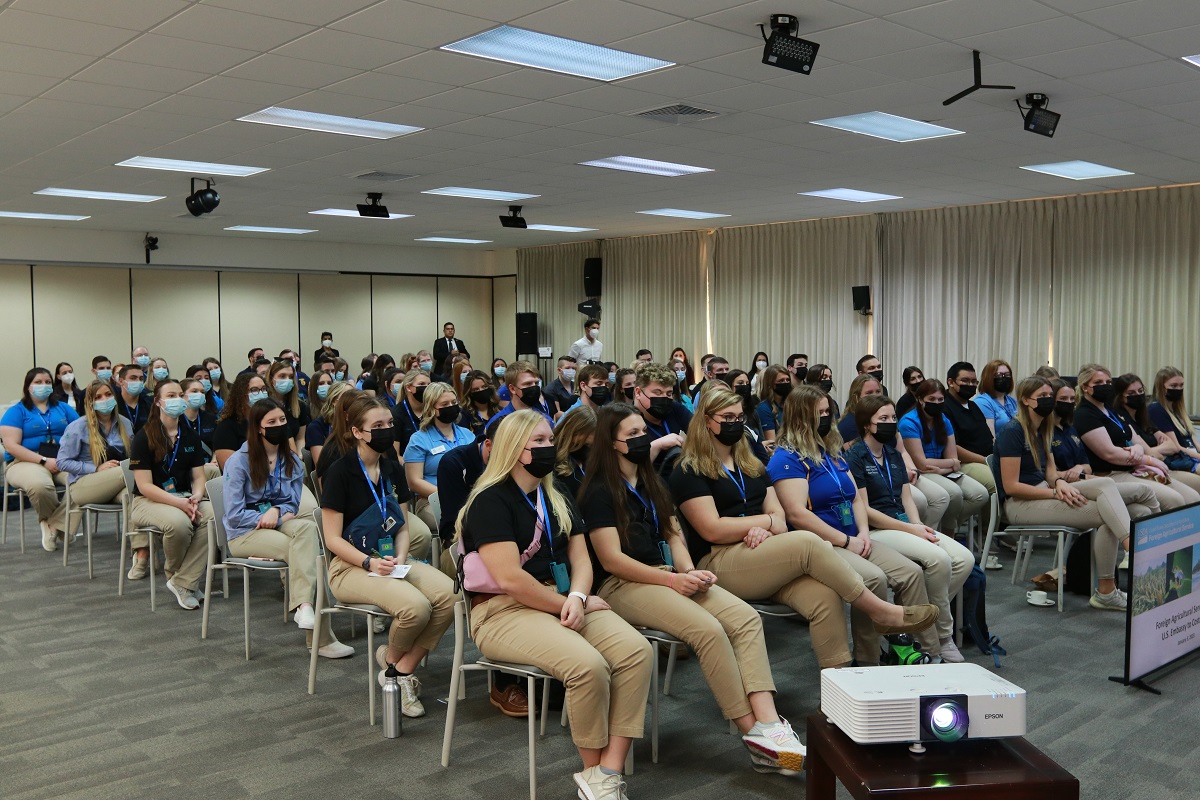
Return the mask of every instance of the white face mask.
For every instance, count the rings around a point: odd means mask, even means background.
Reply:
[[[61,383],[65,386],[71,386],[74,382],[74,374],[69,372],[62,375],[60,379]]]
[[[322,339],[322,347],[328,348],[332,347],[333,342],[332,339]]]
[[[595,339],[598,337],[600,330],[599,326],[590,330],[589,333],[590,338]]]
[[[765,361],[760,361],[755,361],[755,366],[760,370],[765,370],[769,364]]]

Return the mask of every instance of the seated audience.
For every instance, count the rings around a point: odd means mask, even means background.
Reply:
[[[185,372],[185,376],[199,381],[203,388],[206,398],[212,400],[213,414],[218,413],[223,408],[224,402],[223,398],[215,391],[216,388],[211,377],[209,369],[203,364],[195,364],[188,367]]]
[[[91,362],[92,366],[91,370],[95,381],[99,381],[112,384],[114,375],[112,362],[107,356],[101,355],[94,356]]]
[[[682,446],[692,415],[677,401],[673,400],[671,394],[675,379],[675,375],[662,364],[647,364],[637,373],[634,406],[646,421],[650,440],[650,459],[658,466],[660,457],[673,448]]]
[[[577,384],[578,396],[573,398],[573,402],[565,407],[561,407],[564,416],[559,419],[559,425],[566,414],[580,408],[588,408],[595,412],[612,400],[612,391],[608,382],[606,369],[603,365],[589,364],[581,368],[578,373]]]
[[[859,435],[855,414],[862,398],[875,395],[884,395],[882,384],[872,375],[868,373],[859,373],[853,380],[850,387],[844,414],[837,424],[839,434],[843,440],[843,448],[849,450],[858,439]]]
[[[769,365],[762,374],[758,391],[759,404],[756,409],[756,414],[762,427],[764,445],[769,452],[773,449],[782,420],[782,411],[785,400],[795,386],[793,373],[778,365]]]
[[[1154,400],[1149,407],[1149,418],[1152,425],[1178,448],[1173,468],[1194,473],[1200,468],[1200,452],[1195,443],[1195,428],[1190,419],[1184,397],[1185,382],[1183,373],[1175,367],[1164,367],[1156,373],[1153,390]],[[1189,470],[1185,458],[1192,462]]]
[[[395,372],[390,380],[390,385],[397,401],[392,409],[398,454],[402,454],[412,436],[420,427],[419,423],[424,411],[424,395],[431,382],[429,374],[419,368],[408,372],[401,376]],[[381,386],[388,386],[389,382],[385,381]]]
[[[78,414],[83,413],[84,387],[77,385],[73,369],[68,362],[60,362],[55,368],[53,386],[54,390],[52,396],[59,402],[74,410]]]
[[[283,407],[288,418],[288,426],[293,446],[298,454],[304,450],[307,426],[312,421],[307,404],[303,399],[296,378],[296,370],[291,360],[275,361],[268,372],[267,383],[268,396]]]
[[[431,498],[437,491],[437,466],[443,455],[454,448],[472,442],[474,437],[471,431],[456,424],[462,413],[453,389],[446,383],[432,383],[426,388],[419,428],[410,438],[403,453],[404,471],[409,490],[417,496],[414,512],[431,531],[436,531],[438,521],[430,504]]]
[[[506,372],[505,379],[511,401],[509,405],[492,417],[488,425],[490,427],[509,414],[522,410],[529,409],[539,412],[552,426],[553,422],[553,412],[544,401],[541,388],[541,376],[537,368],[533,363],[525,361],[514,361]]]
[[[1011,395],[1014,387],[1014,379],[1011,365],[1002,360],[996,359],[988,362],[980,376],[978,392],[970,401],[976,404],[982,411],[993,436],[1016,415],[1017,404]]]
[[[576,391],[576,385],[577,365],[574,358],[567,356],[561,356],[557,363],[557,377],[543,388],[543,394],[548,404],[552,415],[557,412],[565,412],[577,402]],[[602,369],[601,371],[606,375],[607,371]]]
[[[917,386],[924,382],[925,377],[921,369],[915,366],[908,366],[902,372],[902,377],[905,388],[904,394],[896,401],[896,411],[898,416],[902,416],[912,410],[915,405],[915,399],[913,392]]]
[[[1172,482],[1177,482],[1194,490],[1200,491],[1200,476],[1193,471],[1197,463],[1187,454],[1183,452],[1177,440],[1173,439],[1154,425],[1149,414],[1148,400],[1144,384],[1139,377],[1130,372],[1114,379],[1114,394],[1113,409],[1120,419],[1129,426],[1149,445],[1148,452],[1163,461],[1169,469]]]
[[[461,427],[469,429],[476,437],[482,435],[490,419],[500,411],[500,401],[493,384],[487,373],[480,370],[474,370],[468,376],[465,386],[464,398],[462,402],[462,414],[458,423]]]
[[[867,354],[859,358],[856,364],[856,371],[857,375],[870,375],[876,379],[880,384],[884,395],[889,394],[886,386],[882,384],[884,376],[884,372],[881,361],[878,357],[871,354]]]
[[[152,403],[150,394],[145,392],[144,371],[140,366],[126,364],[118,370],[118,412],[130,420],[132,428],[135,433],[139,432],[150,416]]]
[[[814,364],[808,370],[805,382],[809,385],[815,386],[828,395],[830,399],[832,415],[835,420],[841,417],[840,408],[834,396],[835,387],[832,370],[827,364]]]
[[[556,461],[554,475],[565,490],[575,497],[585,477],[585,465],[594,437],[596,427],[597,411],[589,407],[581,407],[564,416],[555,430]]]

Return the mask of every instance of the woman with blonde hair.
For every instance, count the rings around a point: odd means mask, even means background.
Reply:
[[[585,768],[573,776],[581,798],[615,800],[626,795],[621,773],[633,739],[643,736],[646,702],[651,676],[650,644],[592,592],[593,573],[582,522],[572,500],[558,489],[552,474],[557,459],[551,425],[539,412],[527,409],[511,413],[496,433],[488,463],[456,521],[458,545],[463,559],[477,558],[481,573],[463,581],[471,597],[471,637],[487,658],[534,664],[564,683],[572,736]]]
[[[577,495],[585,477],[585,467],[595,433],[598,412],[589,406],[581,406],[565,416],[555,430],[556,461],[554,474],[570,491],[573,497]]]
[[[856,411],[861,398],[876,395],[883,395],[882,383],[869,373],[860,373],[854,378],[850,386],[849,393],[843,416],[837,423],[839,433],[843,440],[843,449],[849,450],[859,438],[859,433],[856,422]]]
[[[447,383],[432,383],[425,389],[423,407],[417,431],[412,434],[403,453],[404,471],[409,489],[418,497],[414,509],[415,513],[433,532],[437,531],[437,515],[431,505],[431,498],[437,493],[437,467],[443,456],[455,448],[475,441],[471,431],[457,425],[462,413],[454,391]]]
[[[1154,400],[1149,407],[1149,419],[1156,429],[1175,444],[1179,448],[1178,452],[1190,459],[1194,463],[1189,471],[1194,473],[1200,470],[1200,451],[1195,442],[1196,431],[1188,413],[1184,393],[1185,384],[1184,375],[1178,368],[1167,366],[1159,370],[1154,378],[1153,391]]]
[[[913,632],[931,626],[939,616],[935,605],[902,608],[889,603],[876,592],[866,591],[863,580],[837,555],[827,540],[807,530],[791,530],[768,472],[754,454],[745,436],[742,399],[726,387],[718,386],[704,393],[690,424],[679,463],[668,480],[674,499],[680,510],[690,554],[696,567],[714,572],[724,588],[743,600],[783,602],[809,621],[811,645],[820,667],[843,667],[851,664],[843,602],[851,604],[853,616],[860,621],[863,647],[857,652],[862,664],[878,663],[877,633]]]
[[[146,389],[152,393],[157,383],[169,379],[170,373],[169,367],[165,358],[159,357],[155,357],[146,371]]]

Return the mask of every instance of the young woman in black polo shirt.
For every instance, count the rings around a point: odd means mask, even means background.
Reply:
[[[246,442],[247,421],[250,407],[257,401],[268,398],[267,385],[265,380],[253,372],[238,374],[231,388],[213,434],[213,442],[214,456],[219,467],[223,470],[226,460]]]
[[[482,653],[492,659],[534,664],[564,682],[573,738],[585,768],[573,776],[582,800],[625,798],[621,771],[633,739],[643,736],[646,700],[651,676],[651,651],[648,642],[591,592],[593,573],[581,521],[570,498],[558,490],[552,476],[556,456],[550,425],[539,411],[527,409],[510,413],[496,433],[488,463],[457,520],[458,545],[463,559],[464,586],[471,594],[471,635]]]
[[[199,582],[205,568],[207,556],[207,524],[212,518],[211,506],[204,498],[204,465],[207,461],[200,438],[190,427],[180,422],[188,404],[179,383],[168,378],[157,383],[150,415],[143,429],[136,434],[130,445],[130,466],[136,481],[130,521],[135,526],[150,526],[162,531],[165,560],[166,585],[183,609],[194,610],[199,606]]]
[[[696,652],[704,675],[725,717],[737,724],[756,770],[794,775],[801,769],[805,750],[788,723],[779,717],[774,700],[775,690],[760,617],[752,607],[717,585],[717,575],[694,566],[678,524],[669,492],[650,463],[647,424],[629,404],[619,403],[603,407],[597,415],[596,437],[586,464],[587,473],[579,495],[590,544],[597,561],[597,593],[628,623],[661,630],[685,641]]]
[[[1188,495],[1186,489],[1200,490],[1200,476],[1194,472],[1197,462],[1184,452],[1176,439],[1169,436],[1152,422],[1148,408],[1149,399],[1144,382],[1136,374],[1126,373],[1114,379],[1114,400],[1111,406],[1123,423],[1132,427],[1141,438],[1150,445],[1149,453],[1159,458],[1168,466],[1173,488],[1189,502],[1200,500],[1200,493],[1193,498]]]
[[[413,673],[426,654],[434,649],[453,620],[454,589],[452,581],[437,569],[411,558],[408,518],[402,507],[409,497],[400,462],[383,456],[394,448],[394,430],[391,412],[384,402],[364,395],[355,399],[346,410],[356,448],[333,464],[324,476],[321,506],[325,547],[334,556],[329,569],[330,588],[341,602],[375,604],[393,616],[388,643],[379,647],[375,654],[381,685],[388,664],[394,664],[400,674],[401,706],[404,716],[419,717],[425,713],[419,698],[421,684]],[[408,568],[406,577],[390,577],[395,570]]]
[[[668,480],[674,499],[688,525],[687,542],[693,563],[716,574],[724,588],[745,601],[774,601],[788,605],[809,620],[811,646],[822,668],[848,666],[851,661],[843,601],[862,613],[879,633],[915,632],[933,625],[938,613],[934,605],[903,608],[889,603],[867,590],[860,576],[837,555],[829,543],[809,531],[789,531],[783,510],[762,464],[754,455],[744,437],[741,398],[723,386],[716,386],[704,392],[689,428],[680,462]],[[877,660],[877,652],[860,654]]]

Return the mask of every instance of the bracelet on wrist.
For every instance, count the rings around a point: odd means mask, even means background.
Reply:
[[[367,555],[364,559],[362,563],[363,570],[370,571],[370,566],[371,556]]]
[[[848,549],[849,543],[851,537],[847,534],[844,534],[844,543],[840,546],[844,549]]]

